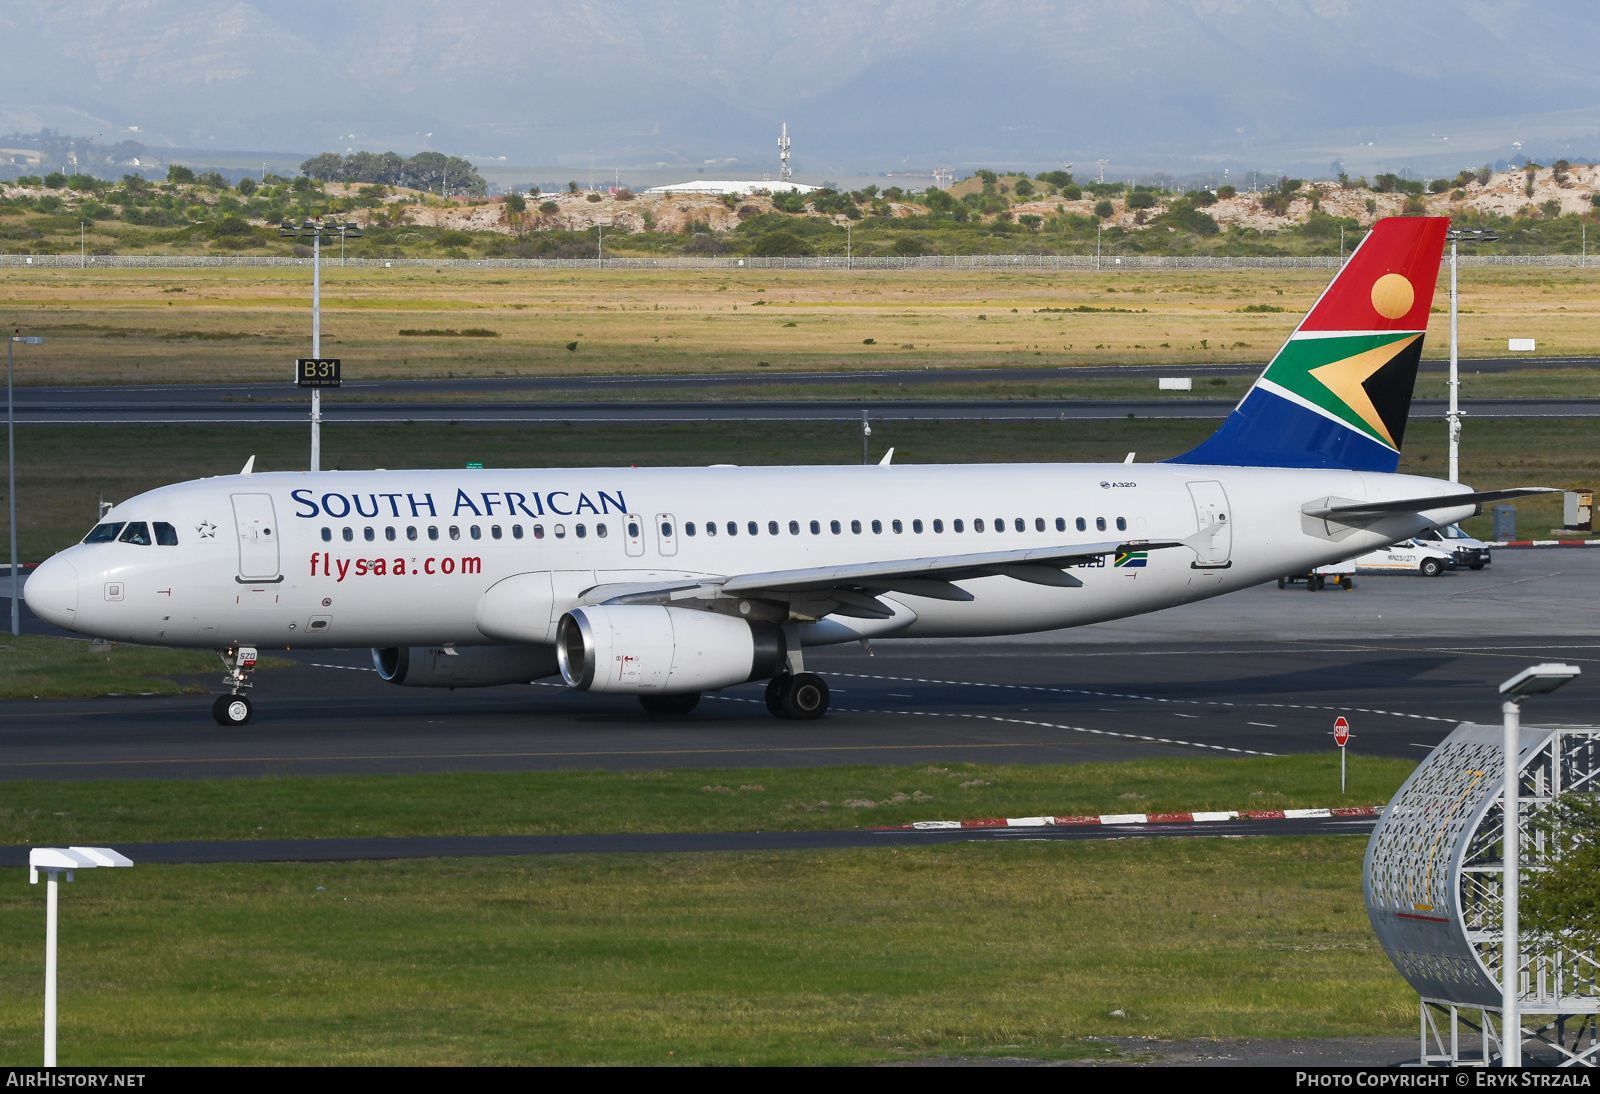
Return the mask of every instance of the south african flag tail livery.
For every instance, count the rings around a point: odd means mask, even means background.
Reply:
[[[1201,445],[1170,462],[1213,465],[1337,469],[1391,473],[1396,472],[1449,220],[1445,218],[1418,217],[1380,219],[1221,428]]]

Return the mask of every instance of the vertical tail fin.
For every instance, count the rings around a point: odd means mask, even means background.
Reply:
[[[1266,369],[1217,432],[1196,448],[1168,462],[1197,464],[1329,468],[1393,472],[1397,467],[1449,219],[1420,217],[1380,219]]]

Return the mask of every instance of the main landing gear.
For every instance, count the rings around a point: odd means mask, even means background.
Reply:
[[[222,681],[231,693],[217,697],[212,709],[213,717],[218,724],[227,727],[243,726],[249,722],[253,714],[253,704],[243,692],[254,685],[247,678],[257,663],[257,650],[252,647],[238,647],[224,651],[223,658],[229,669]]]
[[[829,707],[830,697],[828,686],[820,676],[807,672],[792,674],[787,672],[773,678],[766,687],[765,702],[770,712],[777,718],[799,720],[814,720],[822,717]]]

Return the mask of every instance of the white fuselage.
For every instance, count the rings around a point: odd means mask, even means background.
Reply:
[[[1362,472],[1158,464],[1052,465],[1008,465],[321,472],[252,474],[194,481],[153,490],[117,505],[103,520],[171,524],[177,544],[79,543],[46,561],[27,583],[29,606],[48,621],[81,634],[166,646],[357,647],[494,643],[476,623],[480,597],[498,581],[521,573],[550,572],[557,616],[596,586],[1122,540],[1186,540],[1192,544],[1074,567],[1081,588],[1053,588],[997,575],[959,582],[975,599],[963,602],[890,593],[883,598],[908,610],[872,633],[911,637],[1009,635],[1086,624],[1200,600],[1352,556],[1473,512],[1472,505],[1401,516],[1362,531],[1304,518],[1301,508],[1331,498],[1360,502],[1431,496],[1469,488],[1433,480]]]

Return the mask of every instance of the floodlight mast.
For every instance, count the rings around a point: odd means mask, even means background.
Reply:
[[[10,610],[11,614],[11,632],[13,636],[20,636],[20,585],[17,532],[14,433],[13,346],[17,342],[34,345],[43,344],[42,336],[22,336],[19,329],[7,337],[7,414],[8,436],[8,492],[11,586]]]
[[[343,265],[344,243],[345,238],[360,238],[363,229],[353,223],[314,222],[308,217],[298,229],[287,219],[280,224],[280,237],[310,236],[313,240],[313,302],[312,325],[312,359],[320,359],[320,240],[324,234],[338,234],[341,244],[341,265]],[[309,470],[320,471],[320,439],[321,411],[320,388],[313,386],[311,398],[311,450]]]
[[[1459,483],[1459,446],[1461,427],[1461,417],[1459,409],[1457,244],[1461,242],[1493,242],[1499,237],[1487,229],[1452,229],[1446,233],[1451,245],[1450,268],[1450,343],[1449,408],[1447,413],[1449,456],[1449,481]]]
[[[1521,1067],[1519,898],[1520,894],[1520,706],[1527,698],[1556,690],[1581,674],[1579,667],[1558,663],[1545,663],[1529,667],[1499,686],[1499,693],[1506,698],[1502,705],[1504,733],[1504,770],[1502,856],[1502,1066]]]

